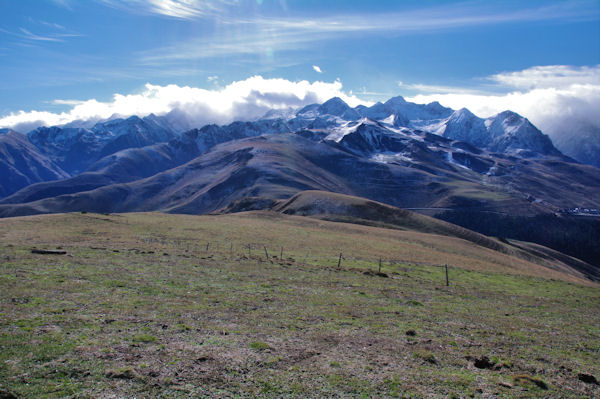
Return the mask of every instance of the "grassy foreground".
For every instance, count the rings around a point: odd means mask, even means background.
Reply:
[[[271,397],[529,397],[584,398],[600,396],[600,387],[589,380],[600,375],[600,289],[568,276],[452,238],[263,213],[216,216],[187,216],[156,214],[99,215],[93,214],[48,215],[0,220],[0,393],[24,397]],[[66,250],[66,255],[31,254],[31,248]],[[450,287],[445,287],[444,263],[450,264]],[[376,275],[380,256],[384,275]],[[341,269],[336,268],[342,251]]]

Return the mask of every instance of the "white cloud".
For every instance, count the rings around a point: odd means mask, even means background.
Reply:
[[[50,102],[55,105],[65,105],[74,106],[79,105],[85,103],[85,101],[78,100],[60,99],[56,99]]]
[[[212,40],[196,37],[163,47],[140,51],[136,54],[142,65],[159,66],[163,68],[166,63],[174,63],[185,62],[193,60],[234,55],[256,54],[268,58],[272,58],[275,51],[292,50],[298,50],[309,46],[310,42],[306,37],[306,33],[284,32],[275,35],[267,32],[257,31],[241,34],[233,33],[217,37]]]
[[[447,93],[455,95],[460,94],[480,94],[485,92],[481,90],[461,87],[451,86],[434,85],[418,84],[399,84],[400,87],[420,93],[433,93],[438,94]]]
[[[26,29],[22,27],[21,26],[20,30],[25,36],[27,38],[31,40],[48,41],[60,41],[59,39],[37,35],[32,33]]]
[[[283,79],[266,79],[260,76],[254,76],[244,80],[234,82],[222,88],[210,90],[186,86],[181,87],[176,85],[161,86],[146,84],[142,92],[134,94],[115,94],[111,102],[100,102],[94,99],[84,101],[70,100],[55,100],[53,103],[72,106],[67,112],[55,113],[40,111],[22,111],[0,118],[0,127],[10,127],[24,132],[35,127],[67,124],[73,121],[105,119],[115,114],[125,116],[132,115],[165,114],[176,109],[187,121],[196,126],[212,123],[224,124],[236,120],[250,120],[261,116],[271,109],[285,109],[291,107],[299,107],[313,103],[320,103],[336,96],[341,98],[352,106],[369,103],[343,91],[341,81],[328,82],[316,81],[311,83],[305,80],[295,82]]]
[[[526,117],[544,132],[556,138],[574,126],[592,126],[600,129],[600,69],[600,65],[580,67],[556,65],[552,66],[538,66],[519,71],[501,73],[488,78],[503,88],[505,92],[501,94],[472,93],[467,90],[454,89],[445,91],[443,87],[435,93],[421,94],[407,98],[407,100],[422,103],[437,101],[446,106],[456,109],[466,107],[479,116],[486,117],[509,109]]]
[[[590,66],[577,67],[562,65],[552,65],[548,66],[536,66],[520,71],[502,73],[490,76],[490,79],[500,84],[519,89],[565,88],[567,88],[573,85],[584,84],[600,85],[600,65],[589,67]]]
[[[111,7],[115,8],[124,9],[130,12],[137,13],[155,14],[180,19],[192,19],[214,13],[224,6],[235,3],[237,1],[215,0],[98,0]]]
[[[321,68],[319,66],[315,65],[312,66],[312,67],[315,72],[316,70],[316,72],[321,74],[322,72]]]
[[[99,0],[106,4],[136,13],[156,14],[187,19],[201,19],[217,21],[217,27],[209,39],[205,37],[193,37],[137,53],[142,64],[156,64],[164,66],[165,62],[174,62],[232,55],[255,54],[264,55],[266,51],[275,52],[312,48],[315,42],[333,40],[350,35],[361,36],[386,32],[405,35],[458,29],[468,27],[515,23],[529,23],[543,21],[579,21],[594,18],[597,7],[594,0],[537,4],[533,7],[500,7],[482,2],[468,2],[400,11],[393,9],[388,12],[338,13],[307,17],[288,13],[284,16],[266,17],[254,12],[243,13],[239,10],[251,10],[255,0],[221,0],[217,1],[197,0],[121,0]]]
[[[44,21],[38,21],[38,23],[42,25],[47,27],[54,28],[61,30],[66,30],[66,28],[64,26],[57,23],[50,22]]]
[[[233,10],[256,10],[257,0],[96,0],[108,6],[134,13],[150,14],[185,19],[196,19],[206,17],[219,17],[220,22],[261,26],[266,29],[293,30],[316,32],[387,31],[411,31],[434,30],[486,24],[554,20],[587,20],[595,18],[593,14],[596,10],[597,5],[594,0],[582,0],[567,2],[548,2],[532,7],[500,7],[493,5],[464,2],[446,5],[420,8],[404,11],[391,10],[384,13],[337,13],[333,15],[310,18],[302,17],[269,18],[260,16],[232,18]],[[288,11],[285,2],[281,1],[279,6],[282,11]],[[67,0],[53,0],[65,4]]]
[[[50,0],[57,5],[57,6],[62,7],[68,10],[72,10],[71,4],[71,0]]]
[[[15,32],[1,28],[0,27],[0,32],[13,36],[18,38],[20,42],[24,43],[45,42],[64,42],[66,38],[82,37],[77,33],[68,33],[64,32],[65,28],[59,25],[55,24],[51,27],[56,31],[56,29],[63,31],[58,33],[54,32],[49,33],[44,35],[36,34],[27,29],[23,27],[19,27],[19,32]],[[34,19],[30,21],[35,22]]]

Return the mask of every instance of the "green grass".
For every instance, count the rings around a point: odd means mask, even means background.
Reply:
[[[132,342],[137,343],[150,343],[157,342],[157,338],[152,335],[143,333],[141,334],[136,334],[136,335],[132,337]]]
[[[258,341],[254,341],[256,342],[251,342],[249,345],[250,348],[258,351],[262,351],[265,350],[270,349],[270,346],[266,343]]]
[[[540,277],[519,259],[503,257],[448,238],[295,218],[279,218],[255,214],[202,217],[149,214],[114,215],[74,214],[0,220],[0,388],[25,397],[222,397],[446,397],[491,396],[508,398],[551,397],[575,398],[600,396],[599,387],[578,381],[578,372],[600,376],[600,290],[596,287]],[[31,255],[31,246],[65,249],[67,256]],[[478,370],[471,359],[485,356],[503,367]],[[363,274],[378,267],[379,255],[385,258],[384,271],[390,278]],[[438,264],[451,263],[451,287],[445,287],[445,272]],[[284,245],[284,259],[265,259],[263,244],[275,256]],[[345,252],[341,270],[336,270],[339,251]],[[251,258],[245,245],[253,244]]]

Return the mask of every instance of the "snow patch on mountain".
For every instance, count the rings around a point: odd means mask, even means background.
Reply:
[[[410,164],[414,162],[414,158],[410,157],[408,153],[384,153],[374,154],[371,158],[373,161],[386,164],[391,163],[406,163]]]

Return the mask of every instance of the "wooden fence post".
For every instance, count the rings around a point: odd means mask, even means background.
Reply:
[[[341,251],[339,256],[338,263],[338,270],[342,268],[341,267],[342,253]]]
[[[305,256],[304,260],[303,261],[303,266],[307,265],[306,264],[306,261],[310,253],[310,251],[308,251]]]
[[[449,265],[445,264],[445,268],[446,282],[446,286],[449,286],[449,281],[448,270],[448,266]]]

